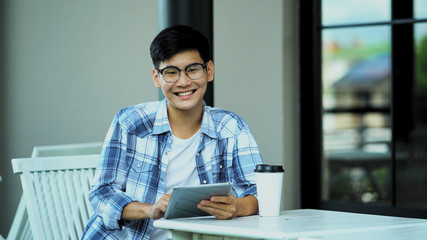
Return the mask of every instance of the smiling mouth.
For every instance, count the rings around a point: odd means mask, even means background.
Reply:
[[[175,95],[180,96],[186,96],[190,95],[196,91],[197,90],[192,90],[188,91],[175,93]]]

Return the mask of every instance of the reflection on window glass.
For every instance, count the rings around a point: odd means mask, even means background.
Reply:
[[[414,10],[414,17],[417,18],[427,18],[427,1],[425,0],[414,0],[414,6],[413,4]]]
[[[391,139],[390,120],[390,27],[386,26],[366,27],[322,30],[322,77],[323,131],[324,160],[323,165],[323,199],[356,202],[390,204],[389,190],[390,156],[390,143]]]
[[[345,24],[362,23],[380,21],[390,21],[391,17],[391,5],[390,0],[323,0],[322,3],[322,24],[326,26],[327,25],[336,25]]]
[[[427,23],[415,24],[415,84],[412,98],[413,106],[413,125],[407,135],[406,141],[402,144],[397,144],[396,153],[397,158],[396,167],[396,184],[397,206],[416,208],[423,208],[427,209],[427,122],[427,33]]]
[[[377,107],[385,107],[389,105],[390,51],[390,28],[382,26],[380,27],[366,27],[339,29],[324,30],[322,37],[323,41],[322,46],[322,54],[323,58],[322,65],[322,80],[324,92],[323,99],[324,108],[376,106]]]

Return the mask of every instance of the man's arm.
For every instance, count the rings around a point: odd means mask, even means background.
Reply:
[[[198,208],[222,220],[226,219],[230,219],[237,216],[245,216],[252,215],[258,213],[258,201],[256,197],[252,195],[249,195],[241,198],[237,198],[230,194],[227,196],[214,196],[209,199],[211,200],[203,200],[198,204]]]

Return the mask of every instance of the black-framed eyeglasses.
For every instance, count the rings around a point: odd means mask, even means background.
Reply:
[[[177,81],[180,77],[180,75],[181,71],[185,71],[186,75],[191,79],[193,80],[197,80],[201,78],[202,77],[204,73],[204,69],[205,69],[207,65],[205,64],[197,63],[193,63],[180,70],[179,68],[174,66],[169,66],[162,69],[157,69],[157,71],[161,74],[163,79],[167,82],[169,83],[173,83]]]

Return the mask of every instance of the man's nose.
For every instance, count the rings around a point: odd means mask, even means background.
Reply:
[[[187,75],[185,70],[180,70],[180,74],[178,80],[176,81],[176,85],[180,86],[185,85],[189,85],[193,82],[192,81]]]

